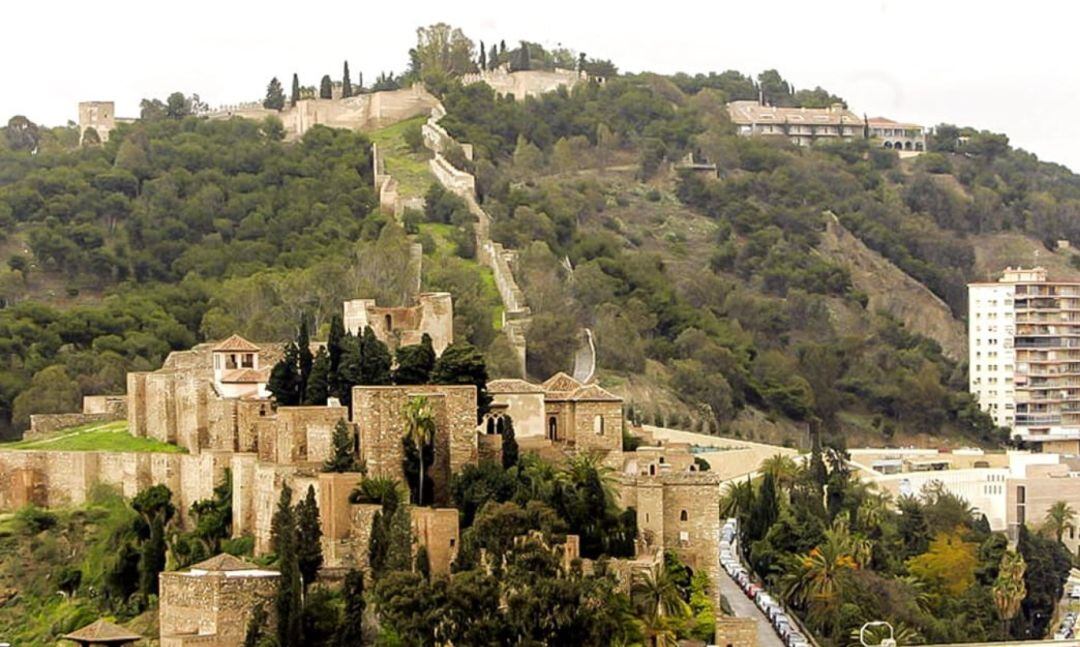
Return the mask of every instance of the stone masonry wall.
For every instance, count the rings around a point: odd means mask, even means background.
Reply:
[[[516,283],[510,263],[513,253],[504,249],[502,245],[490,239],[490,217],[477,202],[475,176],[456,168],[441,155],[450,146],[457,143],[437,122],[447,113],[440,102],[431,111],[430,117],[422,128],[425,145],[434,152],[434,157],[429,163],[432,173],[444,188],[464,199],[470,211],[478,219],[475,224],[477,259],[492,270],[496,285],[504,305],[504,322],[503,331],[515,352],[520,376],[525,376],[526,346],[526,334],[531,313],[526,303],[524,295]],[[462,144],[468,158],[472,159],[472,149],[470,145]]]
[[[737,617],[716,614],[716,635],[715,642],[718,647],[757,647],[757,622],[755,618]]]
[[[361,456],[366,463],[369,476],[405,480],[402,465],[404,454],[402,444],[405,423],[402,413],[406,402],[412,397],[426,397],[436,419],[435,458],[431,473],[434,484],[436,502],[448,501],[449,478],[468,464],[475,464],[478,459],[476,432],[476,390],[474,386],[418,385],[383,387],[354,387],[352,395],[354,423],[359,427]]]
[[[459,511],[455,508],[430,508],[412,506],[410,511],[414,534],[419,546],[426,547],[432,574],[449,575],[451,564],[456,557],[459,544]]]
[[[23,434],[24,439],[40,438],[58,430],[92,423],[107,422],[124,418],[111,413],[64,413],[60,414],[35,414],[30,416],[30,428]]]
[[[164,572],[160,574],[159,620],[162,639],[172,638],[177,645],[191,644],[235,647],[243,642],[249,620],[256,607],[261,606],[273,617],[274,611],[273,599],[277,586],[278,575],[240,576],[211,573],[196,575],[185,572]],[[213,642],[205,641],[210,636]]]

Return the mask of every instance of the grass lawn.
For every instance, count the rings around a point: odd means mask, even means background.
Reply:
[[[0,443],[0,450],[33,450],[78,451],[148,452],[169,453],[183,453],[184,449],[175,445],[148,438],[133,437],[129,433],[127,420],[102,423],[94,423],[61,430],[47,437],[6,443]]]
[[[370,139],[377,144],[385,163],[385,171],[398,181],[400,194],[406,198],[423,197],[430,186],[435,180],[429,169],[428,162],[432,157],[426,150],[415,154],[405,143],[404,132],[421,124],[426,120],[426,116],[419,116],[369,133]]]

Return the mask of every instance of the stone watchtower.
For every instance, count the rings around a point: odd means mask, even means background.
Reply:
[[[93,128],[102,142],[108,141],[109,134],[115,127],[116,120],[115,113],[115,104],[111,101],[88,101],[79,103],[79,119],[80,145],[84,142],[87,129]]]

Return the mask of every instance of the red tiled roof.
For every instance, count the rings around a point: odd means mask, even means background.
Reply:
[[[77,642],[100,643],[123,643],[141,640],[141,636],[115,624],[100,618],[93,623],[74,632],[63,636],[63,638]]]
[[[270,369],[259,369],[244,368],[222,371],[221,383],[247,384],[254,383],[266,383],[269,379]]]
[[[582,401],[621,401],[621,398],[594,384],[590,384],[582,387],[576,390],[570,395],[570,399]]]
[[[232,555],[223,553],[199,563],[192,565],[190,569],[209,571],[219,571],[217,572],[248,570],[257,570],[259,567],[238,558]]]
[[[521,379],[498,379],[487,382],[487,388],[488,392],[493,394],[506,393],[543,393],[544,389],[540,386],[531,383]]]
[[[544,390],[548,392],[571,392],[583,386],[582,383],[563,372],[558,372],[541,385]]]
[[[261,348],[238,335],[234,334],[213,348],[213,352],[259,352]]]

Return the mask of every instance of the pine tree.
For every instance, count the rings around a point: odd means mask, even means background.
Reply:
[[[285,97],[282,85],[276,77],[273,77],[268,85],[266,95],[263,104],[264,108],[279,111],[283,109],[285,104]]]
[[[295,72],[292,79],[292,86],[290,98],[290,105],[295,107],[297,103],[300,98],[300,86],[298,76]]]
[[[431,374],[436,358],[431,338],[428,334],[424,332],[420,344],[399,347],[395,353],[397,366],[394,371],[393,380],[395,384],[406,385],[429,384]]]
[[[352,568],[346,575],[343,587],[343,594],[345,605],[343,617],[335,632],[333,643],[334,647],[352,647],[362,644],[363,634],[363,617],[366,604],[364,598],[364,576],[362,572]]]
[[[329,393],[330,361],[325,348],[320,348],[315,356],[305,390],[303,404],[308,405],[322,406],[326,404]]]
[[[482,356],[477,349],[467,342],[460,342],[449,345],[437,360],[431,374],[431,383],[436,384],[474,384],[477,388],[478,422],[483,419],[484,415],[490,410],[491,398],[487,391],[486,386],[488,379],[486,367]]]
[[[347,59],[344,63],[342,87],[342,98],[347,98],[352,96],[352,87],[348,62]]]
[[[302,589],[297,550],[297,526],[295,512],[291,504],[291,488],[286,484],[282,490],[277,509],[271,523],[271,548],[277,554],[279,570],[278,590],[275,596],[275,606],[277,613],[277,637],[279,647],[300,647],[300,641]]]
[[[332,81],[329,75],[325,75],[321,78],[320,85],[320,99],[332,99]]]
[[[309,485],[305,499],[298,504],[296,509],[297,525],[297,561],[303,584],[305,590],[314,582],[323,563],[323,558],[321,546],[321,538],[322,534],[320,525],[319,510],[315,495],[314,487]]]
[[[368,385],[385,385],[391,383],[391,358],[388,347],[382,341],[378,339],[371,327],[367,326],[364,330],[360,343],[361,368],[360,373],[361,381],[357,384]]]
[[[332,436],[333,454],[323,465],[323,471],[340,473],[356,471],[357,467],[355,455],[355,446],[353,433],[344,419],[340,419],[336,425]]]
[[[479,49],[479,66],[482,71],[487,71],[487,53],[483,41],[480,41],[478,49]]]
[[[284,356],[272,369],[267,385],[267,388],[280,406],[295,406],[301,403],[301,378],[299,370],[299,362],[300,352],[295,342],[292,342],[285,347]]]

